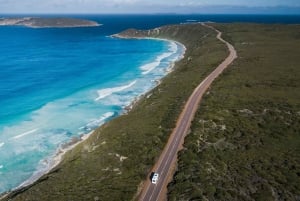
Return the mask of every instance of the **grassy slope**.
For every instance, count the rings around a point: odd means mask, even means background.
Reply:
[[[23,193],[14,195],[13,200],[47,201],[72,200],[131,200],[134,196],[141,181],[145,179],[147,174],[159,155],[172,129],[184,103],[196,85],[219,63],[226,57],[227,53],[224,45],[215,39],[215,32],[200,25],[182,25],[178,26],[169,26],[162,29],[158,37],[173,39],[183,43],[187,48],[186,57],[176,64],[175,70],[166,77],[160,85],[150,92],[151,96],[140,101],[129,114],[118,117],[100,128],[85,142],[77,147],[65,156],[65,160],[51,173],[45,176],[37,183]],[[128,157],[120,162],[120,156]]]
[[[192,125],[192,130],[185,140],[184,150],[180,152],[178,170],[168,188],[170,200],[260,200],[264,201],[275,200],[300,200],[300,79],[300,25],[266,25],[244,24],[213,25],[225,33],[224,37],[236,47],[239,57],[213,85],[211,89],[202,102]]]

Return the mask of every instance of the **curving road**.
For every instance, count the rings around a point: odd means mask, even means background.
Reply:
[[[171,135],[159,159],[153,168],[153,171],[158,172],[160,176],[157,184],[152,184],[149,179],[146,182],[139,198],[139,200],[144,201],[153,201],[162,200],[166,199],[167,186],[169,179],[172,175],[170,174],[173,170],[169,169],[173,167],[177,159],[177,153],[183,143],[185,137],[191,124],[191,122],[198,108],[198,106],[204,94],[215,78],[219,76],[223,71],[226,68],[237,58],[237,54],[233,46],[225,40],[221,38],[222,33],[218,30],[213,27],[203,23],[200,23],[206,27],[215,30],[217,33],[217,39],[226,44],[230,53],[226,59],[209,75],[200,83],[189,98],[177,122],[176,126]]]

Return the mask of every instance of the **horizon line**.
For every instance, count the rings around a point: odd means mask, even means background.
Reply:
[[[31,13],[29,12],[15,13],[11,12],[13,13],[0,13],[0,15],[260,15],[264,16],[273,15],[295,16],[300,16],[300,13],[175,13],[177,12],[171,13],[173,12],[166,13],[162,12],[146,13],[125,13],[127,12],[121,13],[83,13],[79,12],[61,13],[51,13],[53,12],[45,13],[40,12],[42,13],[35,12]]]

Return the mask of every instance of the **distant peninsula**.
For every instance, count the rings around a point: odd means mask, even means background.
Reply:
[[[23,26],[33,28],[64,28],[71,27],[69,28],[76,27],[88,27],[99,26],[102,25],[94,21],[80,19],[72,18],[66,18],[62,17],[56,18],[50,18],[30,17],[23,17],[21,18],[0,18],[0,26]]]

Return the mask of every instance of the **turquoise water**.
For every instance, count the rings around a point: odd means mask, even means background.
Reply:
[[[179,59],[184,51],[183,47],[175,42],[145,39],[141,40],[128,40],[112,38],[103,33],[104,27],[61,29],[33,29],[21,27],[0,27],[0,103],[1,107],[0,124],[0,192],[14,188],[48,168],[52,165],[52,159],[62,144],[68,142],[73,137],[78,137],[88,133],[106,121],[119,115],[124,111],[124,107],[128,106],[134,99],[148,91],[156,85],[156,81],[166,75],[172,62]]]
[[[119,115],[124,111],[124,107],[128,105],[137,97],[154,87],[159,79],[166,75],[172,63],[180,58],[184,52],[184,48],[174,42],[158,40],[125,40],[107,37],[128,28],[148,29],[167,24],[172,24],[202,21],[229,22],[295,23],[300,23],[300,15],[293,16],[269,15],[131,15],[106,15],[96,16],[90,15],[88,16],[74,16],[86,19],[95,20],[104,25],[99,27],[63,29],[33,29],[21,27],[0,27],[0,160],[0,193],[14,188],[26,181],[30,181],[38,176],[50,167],[54,163],[53,158],[60,147],[74,137],[78,137],[86,134],[105,122]]]

